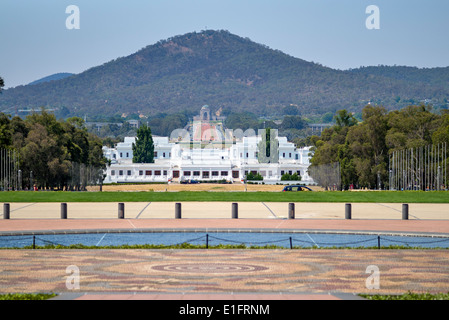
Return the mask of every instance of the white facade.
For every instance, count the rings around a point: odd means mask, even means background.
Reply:
[[[261,140],[260,136],[241,137],[238,141],[228,142],[226,146],[219,144],[212,144],[205,146],[200,143],[184,144],[177,141],[170,141],[168,137],[153,137],[155,157],[155,163],[149,164],[142,164],[132,163],[132,145],[135,141],[135,137],[128,137],[114,148],[103,147],[105,157],[110,160],[111,165],[107,167],[106,177],[103,183],[124,183],[165,182],[169,181],[178,182],[189,180],[224,180],[241,183],[245,179],[247,172],[260,173],[264,178],[263,182],[267,184],[281,182],[281,177],[285,172],[290,174],[297,173],[302,177],[301,184],[310,184],[314,182],[308,175],[307,170],[310,160],[308,147],[299,149],[295,148],[294,144],[287,141],[286,137],[278,137],[279,145],[279,161],[275,163],[258,163],[258,144]]]

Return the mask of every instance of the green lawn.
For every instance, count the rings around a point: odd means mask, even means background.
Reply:
[[[0,294],[0,300],[46,300],[52,298],[56,296],[57,295],[52,293],[48,294],[43,294],[39,293],[35,294],[19,293],[13,293],[11,294]]]
[[[449,293],[440,293],[436,294],[424,293],[417,293],[410,292],[400,295],[374,295],[360,294],[361,297],[371,300],[449,300]]]
[[[360,202],[371,203],[449,203],[449,192],[439,191],[426,192],[420,191],[408,191],[404,192],[396,191],[337,192],[301,192],[297,193],[275,192],[206,192],[202,191],[188,192],[80,192],[27,192],[24,191],[20,192],[0,192],[0,202],[8,203],[19,202],[137,202],[180,202],[199,201],[203,202],[212,201],[237,202],[321,202],[354,203]]]

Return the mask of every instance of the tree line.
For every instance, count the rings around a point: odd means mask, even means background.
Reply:
[[[299,143],[303,145],[312,145],[313,156],[311,160],[311,167],[316,168],[324,164],[338,163],[341,171],[341,180],[342,188],[346,189],[352,186],[362,188],[380,188],[388,188],[389,178],[389,158],[392,153],[398,150],[423,147],[429,145],[449,142],[449,110],[444,110],[437,114],[432,111],[432,107],[424,105],[414,105],[398,110],[388,112],[384,107],[368,105],[362,111],[362,121],[358,121],[354,116],[345,109],[338,111],[335,117],[335,125],[323,131],[320,137],[311,135]]]
[[[66,120],[57,120],[54,115],[43,110],[32,114],[23,119],[16,116],[12,117],[0,112],[0,149],[14,150],[18,153],[23,186],[26,190],[34,187],[46,189],[73,190],[85,187],[82,176],[88,174],[87,170],[94,168],[96,169],[89,173],[91,179],[98,181],[103,180],[102,171],[106,166],[107,161],[103,155],[101,139],[87,131],[81,118],[74,117]]]

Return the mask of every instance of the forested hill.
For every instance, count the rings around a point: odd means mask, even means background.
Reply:
[[[345,108],[351,111],[359,111],[369,102],[383,105],[389,108],[400,108],[409,104],[417,104],[427,99],[437,106],[445,106],[449,97],[449,85],[442,78],[447,79],[447,69],[436,69],[429,73],[430,81],[414,81],[407,68],[401,71],[408,76],[394,77],[375,68],[343,71],[333,69],[299,59],[225,31],[204,31],[174,37],[146,47],[127,57],[122,57],[64,79],[13,88],[4,91],[0,98],[0,111],[14,112],[14,108],[39,108],[43,106],[59,109],[59,116],[109,115],[137,113],[147,116],[161,112],[169,113],[173,112],[196,111],[205,104],[228,111],[238,112],[245,110],[261,115],[278,114],[285,105],[297,105],[303,115],[324,114]]]
[[[30,83],[29,84],[29,85],[33,85],[46,82],[58,80],[63,79],[65,78],[74,75],[71,73],[57,73],[34,81]]]

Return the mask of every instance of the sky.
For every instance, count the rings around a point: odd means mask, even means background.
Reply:
[[[191,32],[206,30],[225,30],[301,59],[316,62],[329,67],[343,70],[362,66],[383,65],[413,66],[423,68],[449,66],[449,0],[231,0],[35,0],[0,0],[0,76],[5,80],[5,89],[26,84],[52,74],[62,72],[79,73],[117,58],[129,55],[160,40]],[[65,10],[72,4],[79,9],[79,15],[73,16],[74,12]],[[367,11],[368,6],[376,5],[377,11]],[[80,28],[70,28],[78,20]],[[377,28],[371,28],[377,23]]]

